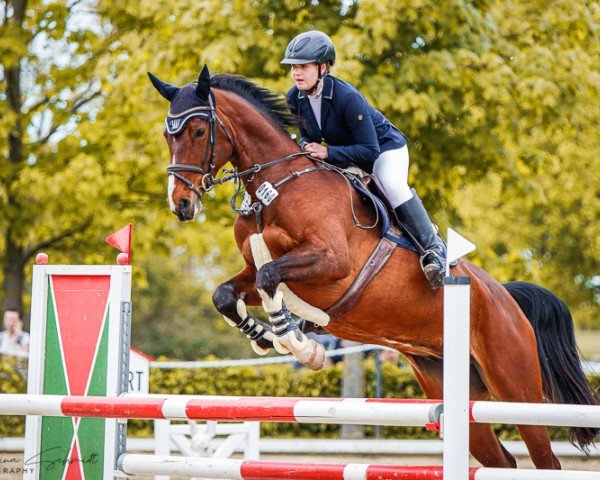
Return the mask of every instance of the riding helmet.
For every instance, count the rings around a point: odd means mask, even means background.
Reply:
[[[299,34],[290,41],[286,49],[284,59],[279,63],[286,64],[301,64],[316,63],[320,64],[329,62],[333,65],[335,61],[335,48],[329,36],[320,31],[314,30]]]

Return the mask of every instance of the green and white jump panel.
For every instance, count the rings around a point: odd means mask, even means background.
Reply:
[[[102,396],[115,396],[127,391],[131,317],[131,266],[85,266],[35,265],[33,271],[31,318],[31,337],[27,394]],[[24,460],[24,480],[108,480],[114,478],[117,458],[125,452],[126,424],[115,419],[37,416],[28,416],[26,423],[26,442]]]

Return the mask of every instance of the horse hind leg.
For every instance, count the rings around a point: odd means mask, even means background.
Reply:
[[[519,316],[510,321],[505,314],[511,311],[510,305],[503,304],[500,295],[494,304],[503,315],[490,315],[487,322],[472,332],[473,353],[479,366],[481,376],[492,396],[501,401],[537,403],[542,403],[542,386],[540,366],[537,356],[536,342],[533,331],[525,318],[518,312]],[[516,425],[528,449],[534,465],[540,469],[561,469],[560,463],[552,451],[548,429],[544,426]]]
[[[486,424],[471,424],[469,432],[470,443],[469,450],[473,457],[485,467],[502,468],[516,468],[517,464],[515,459],[506,449],[497,438],[491,426]],[[416,378],[427,397],[435,399],[442,398],[443,394],[443,360],[431,357],[407,357],[413,368]],[[470,371],[470,400],[490,400],[490,395],[472,361]]]
[[[504,285],[529,321],[534,330],[538,348],[538,357],[541,365],[543,390],[546,400],[556,403],[587,405],[599,405],[599,399],[591,387],[581,367],[575,337],[572,317],[567,305],[551,292],[539,286],[525,282],[511,282]],[[584,452],[600,432],[600,428],[588,427],[574,427],[569,430],[571,443],[577,442]]]

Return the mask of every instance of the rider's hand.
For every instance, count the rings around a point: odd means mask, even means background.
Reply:
[[[303,148],[305,152],[316,158],[323,160],[327,158],[328,154],[327,152],[327,148],[317,143],[313,142],[314,143],[306,143]]]

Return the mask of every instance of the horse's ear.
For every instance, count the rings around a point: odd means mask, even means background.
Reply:
[[[199,76],[197,86],[195,91],[197,96],[204,101],[208,101],[210,92],[210,74],[207,65],[205,64]]]
[[[149,72],[147,73],[153,85],[164,98],[170,101],[172,101],[180,90],[181,89],[163,82],[155,76]]]

